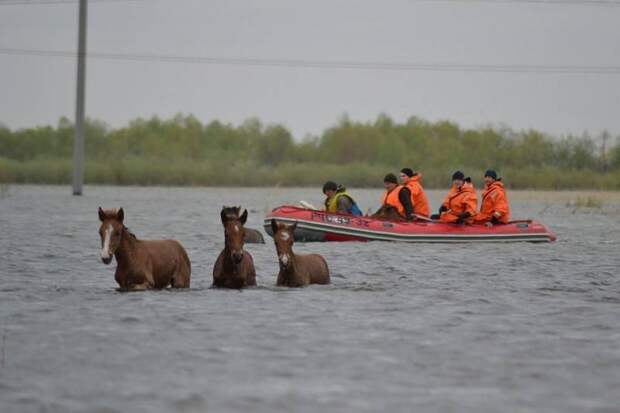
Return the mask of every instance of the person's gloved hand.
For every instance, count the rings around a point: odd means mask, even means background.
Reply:
[[[472,215],[468,212],[464,212],[460,214],[459,214],[456,222],[457,224],[461,224],[464,223],[465,220],[471,216]]]
[[[448,209],[445,205],[441,205],[439,209],[439,214],[443,213],[444,212],[448,211]]]

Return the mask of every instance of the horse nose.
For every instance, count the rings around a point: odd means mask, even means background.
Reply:
[[[243,251],[235,251],[233,254],[233,259],[236,263],[240,263],[243,259]]]
[[[283,254],[279,256],[279,261],[282,266],[285,267],[288,265],[289,261],[288,255],[284,254]]]

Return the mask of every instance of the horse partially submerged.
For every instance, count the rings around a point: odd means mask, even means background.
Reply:
[[[263,244],[265,243],[264,238],[261,232],[255,229],[248,228],[244,228],[245,233],[244,240],[245,243],[252,243]]]
[[[239,217],[240,207],[223,207],[221,214],[221,220],[224,227],[225,239],[225,246],[219,255],[214,265],[213,272],[213,286],[218,287],[240,289],[244,287],[256,285],[256,274],[252,257],[248,252],[244,250],[245,230],[243,226],[247,219],[248,213],[246,209],[243,214]]]
[[[296,223],[289,225],[279,223],[272,219],[271,224],[273,235],[279,262],[280,269],[277,279],[277,286],[300,287],[310,284],[330,284],[330,278],[328,266],[324,258],[318,254],[300,255],[295,255],[292,249],[294,241],[294,232],[296,227]]]
[[[99,231],[102,245],[101,258],[104,264],[109,264],[114,256],[117,262],[117,268],[115,274],[115,279],[121,290],[131,290],[160,289],[170,286],[174,288],[190,288],[191,266],[190,261],[185,250],[177,240],[165,240],[153,241],[139,240],[124,225],[124,212],[122,208],[118,210],[104,210],[100,207],[98,212],[101,223]]]

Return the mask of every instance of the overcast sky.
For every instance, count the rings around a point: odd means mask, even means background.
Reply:
[[[598,6],[590,4],[540,4],[524,1],[306,0],[157,0],[127,1],[93,0],[89,6],[88,51],[99,53],[149,54],[200,57],[427,64],[516,65],[620,67],[620,6]],[[517,129],[534,128],[556,134],[609,131],[620,135],[620,70],[613,74],[516,73],[283,67],[150,61],[110,60],[92,57],[87,64],[87,115],[119,127],[135,117],[170,116],[178,112],[195,114],[203,122],[218,119],[236,124],[249,117],[286,124],[299,139],[308,133],[318,134],[345,113],[355,120],[373,120],[382,111],[400,122],[413,115],[432,120],[449,119],[468,127],[500,123]],[[0,122],[13,128],[56,123],[61,115],[73,118],[75,109],[75,58],[5,54],[0,52]],[[75,51],[77,44],[77,3],[10,5],[11,0],[0,0],[0,49]]]

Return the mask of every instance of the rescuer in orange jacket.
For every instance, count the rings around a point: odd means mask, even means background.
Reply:
[[[411,201],[414,215],[419,215],[425,217],[429,217],[430,213],[428,201],[421,183],[421,175],[408,168],[403,168],[400,172],[400,178],[404,187],[408,188],[411,194]]]
[[[460,171],[456,171],[452,177],[452,187],[439,210],[439,220],[443,222],[454,223],[473,223],[473,218],[476,214],[477,204],[477,199],[474,187],[469,179],[466,180],[464,174]]]
[[[482,197],[482,201],[480,211],[474,218],[476,223],[485,224],[489,226],[496,224],[505,224],[509,222],[510,218],[510,210],[505,190],[501,178],[497,179],[497,173],[493,170],[487,170],[484,176],[485,184],[485,189]]]
[[[398,184],[396,176],[391,173],[384,176],[384,186],[386,190],[382,198],[382,206],[389,205],[397,209],[398,213],[409,221],[414,220],[413,208],[411,201],[411,191],[406,187]]]

